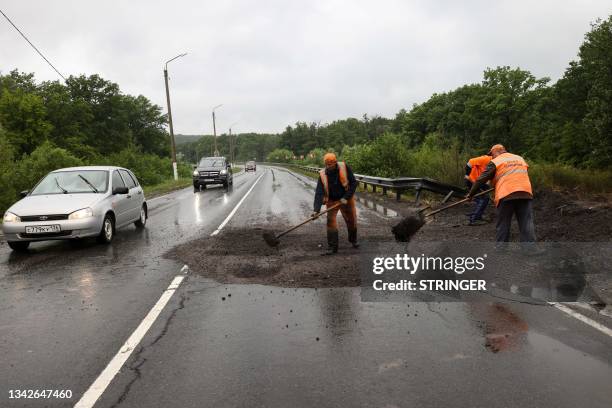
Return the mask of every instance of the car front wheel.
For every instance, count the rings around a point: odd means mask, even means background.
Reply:
[[[16,241],[10,242],[9,240],[8,244],[11,249],[18,252],[26,252],[30,244],[30,242]]]
[[[98,242],[107,244],[111,242],[114,236],[114,221],[113,217],[109,214],[107,214],[104,219],[101,231],[98,237]]]

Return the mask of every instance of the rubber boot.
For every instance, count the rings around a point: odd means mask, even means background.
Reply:
[[[335,231],[328,231],[327,234],[328,247],[324,255],[332,255],[337,253],[338,251],[338,232],[337,230]]]
[[[348,239],[350,243],[351,243],[353,248],[359,248],[360,245],[359,244],[357,240],[357,229],[349,229],[348,232]]]

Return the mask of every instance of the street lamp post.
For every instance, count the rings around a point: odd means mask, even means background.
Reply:
[[[219,156],[219,152],[217,148],[217,142],[216,129],[215,114],[215,110],[220,107],[224,105],[220,104],[219,104],[212,109],[213,126],[214,140],[214,154],[215,156]]]
[[[173,126],[171,108],[169,91],[168,80],[168,72],[167,67],[168,63],[176,59],[187,55],[187,53],[183,53],[174,57],[166,62],[164,68],[164,75],[166,95],[167,99],[168,117],[169,129],[171,140],[172,164],[173,170],[174,180],[178,180],[178,173],[176,157],[176,151],[175,140],[173,130]]]

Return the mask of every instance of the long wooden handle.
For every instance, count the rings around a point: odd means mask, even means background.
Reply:
[[[470,200],[469,198],[465,198],[461,200],[442,208],[435,210],[424,215],[425,216],[430,216],[453,207]],[[471,198],[476,197],[492,192],[495,188],[491,188],[476,194]]]
[[[314,216],[307,219],[301,223],[292,227],[289,229],[280,233],[275,238],[279,238],[288,233],[302,226],[307,223],[312,221],[318,218],[322,215],[332,210],[341,206],[341,203],[339,203],[335,205],[331,207],[330,207]]]

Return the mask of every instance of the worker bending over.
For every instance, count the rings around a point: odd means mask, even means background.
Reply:
[[[532,189],[528,173],[528,165],[522,157],[514,154],[508,153],[503,145],[495,144],[488,153],[493,157],[484,171],[473,185],[468,194],[468,198],[472,198],[487,181],[491,180],[495,189],[495,204],[497,208],[496,242],[508,242],[510,238],[510,232],[512,217],[516,213],[520,234],[520,242],[535,242],[536,238],[533,217],[532,201],[533,197]]]
[[[339,209],[347,225],[348,235],[348,239],[354,248],[358,248],[357,237],[357,229],[356,210],[354,194],[357,186],[357,182],[350,167],[344,162],[338,162],[334,153],[327,153],[324,157],[325,168],[319,172],[319,176],[314,201],[314,211],[313,216],[317,217],[324,203],[328,209],[340,203],[340,207],[332,210],[327,213],[327,235],[328,247],[325,254],[329,255],[337,253],[338,249],[338,228],[336,218]]]
[[[465,181],[468,189],[471,189],[473,185],[480,176],[485,170],[492,158],[489,154],[477,157],[471,158],[467,163],[465,167],[466,172]],[[469,218],[468,226],[474,226],[481,225],[486,223],[482,217],[489,203],[489,198],[488,194],[477,196],[474,200],[475,204],[472,212],[468,214]],[[476,193],[486,190],[484,183]]]

